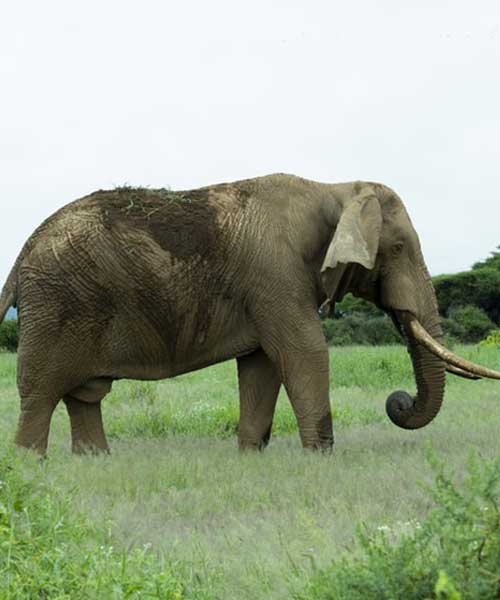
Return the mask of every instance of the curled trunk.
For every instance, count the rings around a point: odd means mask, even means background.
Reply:
[[[444,396],[446,363],[418,343],[408,330],[403,317],[402,324],[408,340],[408,347],[413,365],[418,394],[413,399],[406,391],[396,391],[388,397],[386,404],[386,411],[392,422],[405,429],[417,429],[425,426],[436,416],[440,409]],[[431,326],[426,330],[436,339],[441,339],[443,330],[435,319]]]

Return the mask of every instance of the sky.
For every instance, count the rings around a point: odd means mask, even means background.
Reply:
[[[0,13],[0,280],[4,280],[25,240],[42,220],[63,205],[94,190],[125,184],[184,189],[278,172],[291,173],[323,182],[362,180],[379,181],[391,186],[402,198],[419,235],[429,269],[433,275],[465,270],[500,245],[500,3],[496,0],[402,2],[398,0],[270,0],[94,1],[27,1],[3,3]]]

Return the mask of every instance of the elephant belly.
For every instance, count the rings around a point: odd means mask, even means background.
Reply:
[[[258,336],[254,326],[248,320],[243,312],[235,310],[230,303],[218,303],[216,315],[207,316],[207,321],[196,326],[196,322],[188,322],[185,328],[180,331],[176,339],[175,349],[171,348],[172,362],[172,375],[175,375],[195,370],[252,352],[259,346]]]
[[[172,331],[172,327],[167,324],[163,327],[157,325],[122,322],[115,327],[110,343],[108,356],[112,357],[111,375],[115,378],[146,379],[163,379],[203,368],[223,361],[250,353],[259,347],[258,335],[253,325],[246,320],[243,315],[238,316],[228,313],[225,319],[219,319],[217,327],[196,326],[196,323],[188,320],[177,329]],[[108,368],[105,375],[110,375]]]

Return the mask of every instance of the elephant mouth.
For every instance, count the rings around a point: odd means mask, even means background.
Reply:
[[[427,349],[433,355],[442,360],[445,364],[446,371],[454,375],[469,379],[482,379],[480,378],[500,379],[500,372],[488,368],[468,360],[452,352],[431,336],[419,321],[416,316],[407,311],[396,311],[392,310],[388,312],[396,327],[399,332],[408,342],[412,339],[420,345]]]
[[[389,309],[383,309],[388,315],[391,319],[396,329],[400,335],[403,339],[406,339],[406,335],[403,329],[402,323],[401,322],[395,310]]]

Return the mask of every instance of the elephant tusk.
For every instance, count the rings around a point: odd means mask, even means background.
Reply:
[[[407,313],[405,316],[405,325],[418,343],[419,343],[432,353],[443,360],[449,366],[456,367],[470,375],[500,380],[500,372],[476,364],[456,355],[448,350],[433,338],[425,329],[416,318]]]
[[[446,371],[456,376],[472,380],[478,380],[483,378],[479,376],[471,373],[469,373],[469,372],[457,367],[456,367],[449,364],[446,367]]]

